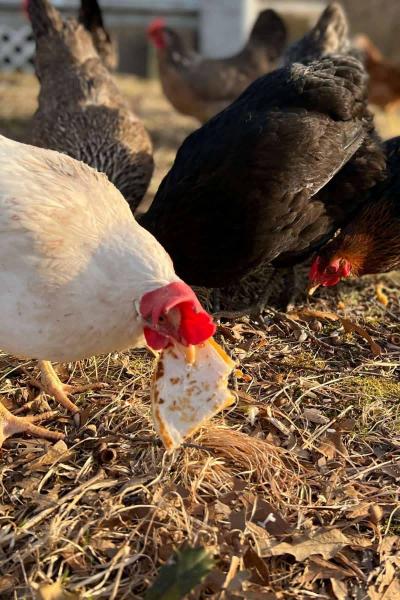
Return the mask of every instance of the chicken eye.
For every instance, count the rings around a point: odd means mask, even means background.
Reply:
[[[338,267],[330,265],[326,269],[326,273],[329,274],[336,274],[338,270]]]

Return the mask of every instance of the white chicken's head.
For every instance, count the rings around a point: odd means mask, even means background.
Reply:
[[[144,333],[147,344],[154,350],[162,350],[176,341],[185,346],[197,345],[207,340],[214,335],[216,328],[211,316],[204,310],[192,289],[182,281],[177,281],[145,293],[142,297],[140,303],[140,312],[145,324]]]

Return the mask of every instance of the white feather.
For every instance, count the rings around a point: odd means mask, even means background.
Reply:
[[[143,294],[174,281],[180,281],[174,271],[171,259],[154,237],[136,222],[125,199],[103,174],[63,154],[18,143],[0,135],[0,347],[7,352],[22,356],[55,361],[68,361],[142,344],[142,321],[136,310]]]

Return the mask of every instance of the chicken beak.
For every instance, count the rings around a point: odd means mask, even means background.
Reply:
[[[196,357],[196,349],[194,345],[188,345],[185,349],[185,357],[186,361],[189,365],[193,365],[195,361]]]
[[[308,295],[311,296],[313,295],[316,290],[320,287],[320,284],[314,284],[310,283],[308,286],[307,291]]]

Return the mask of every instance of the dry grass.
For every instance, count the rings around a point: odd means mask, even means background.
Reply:
[[[376,301],[373,278],[320,293],[311,307],[336,312],[363,323],[384,352],[374,359],[367,342],[355,334],[346,334],[339,323],[314,319],[294,323],[275,314],[256,322],[247,318],[221,326],[218,338],[240,364],[232,382],[237,394],[237,403],[214,421],[210,426],[173,455],[165,454],[154,433],[150,420],[149,383],[154,359],[144,350],[96,358],[70,366],[66,376],[77,382],[89,380],[107,381],[109,388],[78,398],[86,423],[78,430],[64,413],[50,425],[66,432],[67,440],[56,445],[24,437],[9,439],[0,453],[0,598],[17,599],[44,598],[43,584],[59,580],[71,598],[139,599],[170,554],[185,541],[206,546],[216,556],[216,568],[195,595],[199,598],[328,599],[387,600],[400,597],[400,514],[399,491],[400,469],[400,328],[399,279],[383,277],[389,302],[386,309]],[[146,83],[125,77],[119,80],[155,138],[157,167],[153,190],[174,157],[176,147],[194,125],[193,121],[175,115],[158,93],[157,83]],[[0,132],[22,139],[35,104],[36,85],[32,77],[6,77],[0,83]],[[38,393],[28,383],[35,364],[0,355],[0,395],[13,410],[31,401],[30,409],[37,413],[54,406],[52,400],[34,396]],[[221,597],[222,585],[230,587]]]

